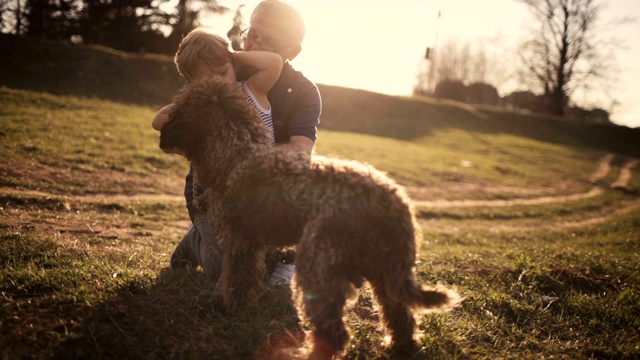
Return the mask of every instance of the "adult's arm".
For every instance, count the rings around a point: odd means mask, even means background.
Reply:
[[[316,138],[316,134],[322,107],[321,98],[317,86],[305,78],[299,82],[296,88],[295,101],[290,107],[291,111],[287,130],[288,138],[288,142],[279,143],[275,148],[279,150],[297,151],[311,155]]]
[[[314,145],[314,141],[309,138],[309,137],[301,135],[295,135],[290,137],[290,139],[288,143],[279,144],[275,149],[279,150],[300,152],[310,155],[312,154]]]

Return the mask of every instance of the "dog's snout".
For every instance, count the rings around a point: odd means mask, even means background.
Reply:
[[[177,129],[174,121],[169,121],[165,123],[160,132],[160,140],[159,147],[164,150],[168,150],[169,149],[174,148],[179,144],[176,144],[176,138],[175,134]]]

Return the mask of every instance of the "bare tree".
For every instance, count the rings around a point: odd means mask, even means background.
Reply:
[[[533,80],[535,86],[542,90],[547,100],[549,112],[563,117],[570,96],[578,88],[595,77],[602,76],[605,68],[600,51],[597,46],[597,37],[595,23],[598,17],[599,11],[593,0],[520,0],[530,8],[535,19],[535,29],[532,33],[532,37],[523,43],[519,51],[519,56],[523,66],[521,75],[523,79]]]
[[[464,82],[469,81],[469,76],[472,62],[471,47],[468,42],[461,44],[456,39],[448,39],[438,50],[438,61],[435,70],[437,83],[444,81],[459,81]]]
[[[428,64],[431,66],[435,65],[434,70],[429,67],[419,73],[417,78],[417,82],[414,92],[425,94],[430,80],[437,85],[444,82],[458,82],[467,84],[480,83],[485,83],[500,86],[504,81],[504,68],[501,63],[495,60],[495,56],[490,52],[486,43],[482,40],[461,42],[457,39],[453,38],[449,38],[441,45],[436,49],[429,49],[429,55],[431,61],[437,55],[437,62],[432,62]],[[433,76],[428,72],[433,70]]]

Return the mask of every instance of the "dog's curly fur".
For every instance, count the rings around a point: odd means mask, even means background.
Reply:
[[[205,79],[185,86],[174,100],[175,106],[161,132],[160,147],[164,149],[180,148],[192,163],[197,183],[207,187],[206,199],[210,223],[224,250],[223,270],[220,281],[225,306],[236,308],[256,302],[264,275],[264,255],[275,248],[296,245],[296,282],[301,306],[313,329],[313,358],[328,358],[341,354],[350,337],[343,321],[345,303],[365,281],[369,281],[382,310],[383,319],[391,334],[392,345],[399,348],[412,345],[416,324],[410,307],[446,311],[461,301],[456,292],[442,287],[425,288],[417,282],[413,269],[416,258],[416,241],[421,240],[421,232],[408,199],[403,189],[381,172],[360,163],[307,155],[274,149],[270,144],[266,129],[242,93],[218,79]]]

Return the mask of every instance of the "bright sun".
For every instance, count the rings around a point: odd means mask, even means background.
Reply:
[[[427,63],[423,58],[426,48],[441,45],[449,38],[497,50],[496,60],[503,67],[511,67],[516,60],[508,58],[508,49],[512,49],[525,31],[524,20],[528,15],[521,1],[509,0],[478,1],[474,0],[329,0],[320,1],[298,0],[284,0],[299,10],[308,28],[302,52],[293,62],[294,67],[316,83],[363,89],[387,94],[410,95],[420,71],[426,69]],[[625,91],[618,96],[622,104],[620,108],[621,122],[640,127],[640,108],[633,100],[640,92],[640,82],[628,80],[636,79],[640,70],[636,60],[640,47],[628,42],[633,49],[626,54],[620,53],[626,82],[621,86]],[[609,17],[622,14],[631,16],[640,12],[637,0],[608,0],[608,12],[602,13]],[[233,11],[242,3],[244,17],[247,23],[251,12],[261,0],[229,0],[223,4]],[[231,25],[230,15],[203,23],[224,35]],[[620,36],[634,37],[640,24],[622,29]],[[502,84],[503,91],[513,91],[516,84]]]

